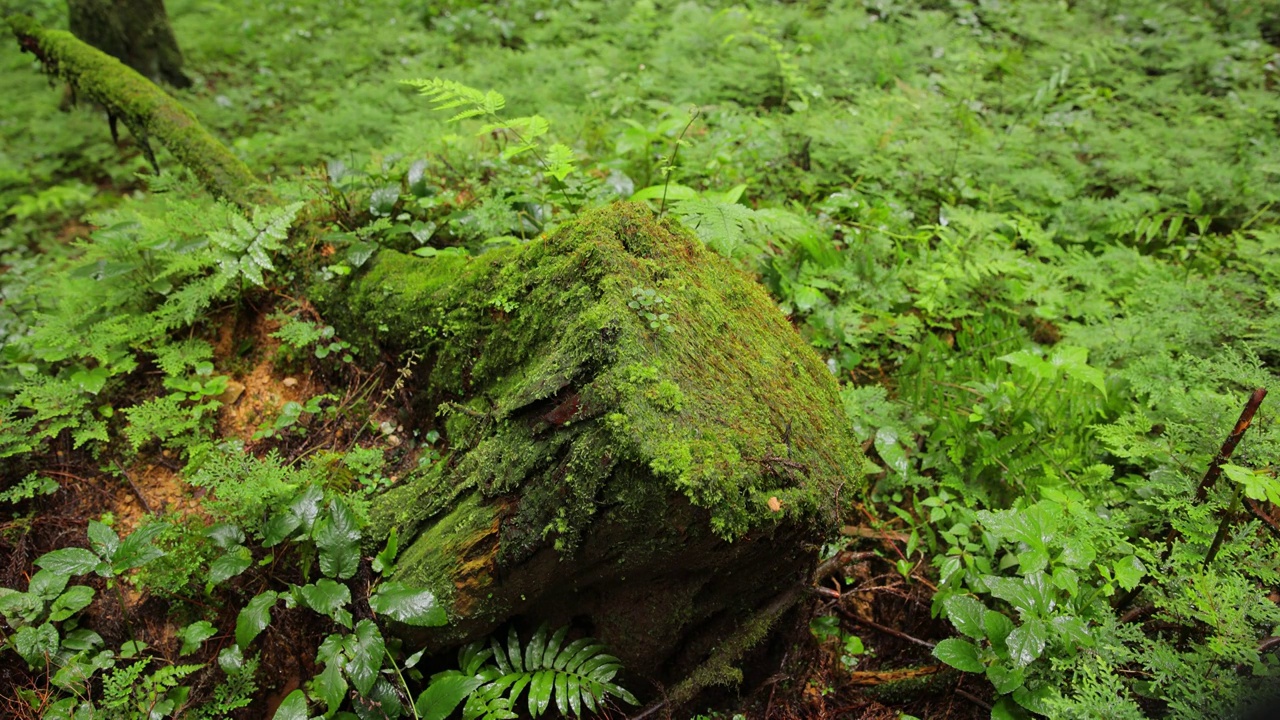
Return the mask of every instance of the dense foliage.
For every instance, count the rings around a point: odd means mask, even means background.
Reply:
[[[260,664],[250,648],[278,602],[328,619],[299,635],[317,643],[312,711],[376,717],[365,703],[343,704],[348,686],[388,704],[420,686],[372,618],[423,611],[411,589],[369,581],[395,559],[353,556],[368,496],[437,457],[435,433],[404,437],[396,414],[397,372],[361,355],[300,297],[308,285],[353,274],[382,246],[434,257],[536,240],[585,208],[632,197],[681,220],[711,247],[757,275],[841,380],[849,419],[882,469],[865,497],[848,498],[848,522],[876,528],[879,569],[950,625],[931,651],[995,717],[1118,718],[1223,716],[1279,682],[1280,492],[1276,401],[1264,402],[1216,484],[1196,491],[1253,390],[1274,387],[1280,352],[1280,56],[1273,45],[1280,7],[1255,0],[754,2],[577,0],[573,2],[168,3],[195,87],[176,95],[260,175],[272,177],[279,204],[245,215],[211,198],[163,153],[159,178],[136,147],[117,148],[91,107],[68,112],[15,43],[0,43],[0,138],[0,500],[3,510],[5,643],[38,675],[9,701],[38,715],[67,718],[80,701],[182,717],[218,717],[250,702]],[[201,511],[151,515],[121,541],[112,504],[82,508],[74,538],[55,511],[86,476],[128,487],[139,469],[160,463],[203,499]],[[279,375],[312,370],[323,380],[236,425],[226,418],[230,387],[261,363]],[[464,649],[460,677],[488,673],[468,707],[519,697],[497,644]],[[134,637],[122,584],[161,599],[184,620],[168,643]],[[843,671],[876,665],[821,605],[814,634],[840,643]],[[671,322],[653,291],[636,287],[634,308],[657,328]],[[62,3],[15,3],[10,6],[56,26]],[[88,619],[123,616],[113,651]],[[581,697],[541,684],[539,712]],[[301,691],[280,707],[306,717]],[[220,633],[222,651],[197,649]],[[67,585],[94,572],[100,585]]]

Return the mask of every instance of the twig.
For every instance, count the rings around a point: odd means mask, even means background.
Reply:
[[[1140,618],[1150,614],[1155,610],[1154,604],[1145,604],[1131,609],[1118,619],[1118,624],[1126,624]]]
[[[985,710],[990,711],[992,706],[979,698],[959,688],[955,688],[955,693],[960,696],[979,706]]]
[[[898,630],[881,625],[872,621],[861,618],[841,606],[837,606],[837,611],[847,619],[875,630],[928,648],[932,650],[937,644],[920,639]]]
[[[1280,646],[1280,636],[1273,636],[1262,641],[1259,646],[1258,651],[1260,653],[1266,652],[1275,647]]]
[[[147,514],[154,514],[153,510],[143,495],[138,487],[134,482],[127,471],[121,466],[119,462],[113,460],[113,463],[123,476],[139,501],[142,507]]]
[[[1280,524],[1263,511],[1257,502],[1247,497],[1244,500],[1245,505],[1254,516],[1263,522],[1266,527],[1280,538]]]
[[[1208,468],[1197,489],[1194,504],[1201,504],[1205,499],[1209,491],[1221,475],[1223,467],[1231,457],[1236,447],[1249,427],[1260,405],[1267,395],[1266,388],[1258,388],[1251,395],[1235,425]],[[1127,606],[1141,591],[1146,583],[1152,578],[1148,573],[1128,592],[1118,599],[1114,607],[1118,610]],[[1161,561],[1167,560],[1171,553],[1174,542],[1180,535],[1176,527],[1169,523],[1167,532],[1165,549],[1162,554]]]

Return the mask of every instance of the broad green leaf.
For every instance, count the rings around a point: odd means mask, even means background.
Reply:
[[[558,629],[553,635],[546,645],[542,658],[539,663],[539,667],[550,669],[553,668],[556,661],[564,640],[570,628],[566,625]]]
[[[1254,500],[1265,501],[1280,505],[1280,480],[1270,474],[1231,464],[1223,464],[1222,469],[1230,480],[1242,486],[1245,495]]]
[[[342,663],[337,661],[330,661],[325,666],[321,673],[313,678],[311,683],[312,697],[317,698],[326,704],[329,715],[335,713],[341,705],[348,688],[348,684],[342,672]]]
[[[278,594],[273,591],[266,591],[252,598],[249,602],[239,613],[237,617],[235,634],[237,644],[243,651],[271,621],[271,610],[277,602]]]
[[[373,559],[371,563],[372,570],[380,574],[387,574],[394,566],[394,561],[397,555],[398,549],[398,535],[397,528],[392,527],[384,547]]]
[[[321,578],[314,584],[309,584],[297,588],[297,594],[305,605],[314,611],[323,615],[331,617],[351,601],[351,593],[347,586],[327,578]]]
[[[1004,643],[1014,627],[1013,622],[1003,613],[988,610],[983,617],[983,624],[987,638],[998,651],[1004,647]]]
[[[1116,581],[1123,589],[1127,591],[1137,587],[1145,575],[1145,568],[1136,556],[1131,555],[1115,561],[1113,565]]]
[[[205,535],[211,539],[217,547],[224,549],[230,549],[245,542],[245,536],[241,528],[234,524],[230,523],[219,523],[206,530]]]
[[[81,585],[76,585],[68,589],[57,598],[51,606],[49,612],[49,620],[53,622],[59,622],[67,619],[89,605],[93,600],[95,593],[93,588]]]
[[[43,569],[38,571],[31,577],[27,592],[42,599],[47,602],[57,598],[66,587],[69,581],[69,575]]]
[[[29,624],[36,621],[44,611],[46,602],[34,594],[14,591],[6,588],[0,588],[0,614],[4,615],[12,627],[16,628],[24,624]]]
[[[1001,699],[992,707],[991,716],[991,720],[1030,720],[1031,716],[1013,700],[1010,698],[1006,697]]]
[[[427,590],[408,587],[398,582],[388,582],[381,585],[369,599],[370,608],[376,613],[408,625],[424,627],[435,627],[445,625],[448,621],[445,611],[437,602],[433,594]],[[518,637],[513,651],[517,657],[512,659],[514,663],[519,661]],[[522,666],[514,669],[521,672]]]
[[[966,672],[980,673],[985,671],[985,667],[980,659],[979,649],[969,641],[957,638],[950,638],[940,641],[933,651],[933,655],[946,664]]]
[[[165,555],[163,551],[153,546],[152,541],[169,527],[168,523],[158,522],[152,522],[139,528],[121,541],[119,548],[111,560],[112,570],[115,574],[119,574],[127,570],[138,567]]]
[[[693,199],[698,196],[697,191],[692,188],[675,183],[667,185],[653,185],[637,191],[630,197],[630,201],[651,200],[660,200],[665,196],[668,202]]]
[[[358,720],[397,720],[404,715],[404,707],[396,688],[387,679],[379,677],[371,690],[364,698],[367,702],[353,702],[352,707]]]
[[[355,517],[343,501],[336,499],[329,504],[328,513],[316,521],[312,535],[320,554],[319,561],[321,572],[330,577],[344,579],[352,577],[358,568],[360,555],[359,549],[360,534]]]
[[[45,554],[35,560],[34,564],[49,571],[69,576],[75,576],[87,574],[98,569],[101,562],[95,554],[87,549],[77,548],[63,548]]]
[[[372,620],[364,619],[357,624],[352,633],[348,635],[344,643],[344,648],[348,661],[345,668],[355,688],[362,696],[367,695],[376,679],[385,654],[385,642],[379,630]]]
[[[992,683],[998,693],[1003,694],[1009,693],[1023,684],[1025,677],[1025,672],[1023,668],[1010,669],[1001,663],[997,662],[987,667],[986,672],[987,677]]]
[[[1014,353],[996,358],[1013,366],[1027,369],[1037,380],[1052,380],[1056,374],[1054,366],[1029,350],[1021,350]]]
[[[88,524],[87,531],[91,549],[102,559],[110,561],[115,555],[120,545],[120,539],[116,532],[106,525],[92,519]]]
[[[426,690],[418,696],[415,706],[422,720],[444,720],[451,715],[456,707],[477,688],[486,683],[484,679],[464,675],[455,670],[442,673],[433,676]]]
[[[57,654],[59,646],[59,636],[55,627],[47,622],[39,626],[20,628],[12,637],[13,646],[16,651],[30,666],[39,668],[45,666],[46,660]]]
[[[178,633],[178,637],[183,641],[179,652],[180,656],[185,656],[199,649],[203,642],[216,634],[216,629],[210,622],[202,620],[187,625]]]
[[[958,595],[947,598],[944,604],[948,618],[961,633],[973,639],[980,640],[985,638],[986,634],[983,622],[983,616],[987,609],[981,602],[971,597]]]
[[[1015,668],[1026,666],[1041,655],[1047,642],[1047,630],[1045,625],[1040,619],[1032,618],[1025,621],[1024,624],[1014,629],[1005,640],[1008,648],[1011,662]]]
[[[893,427],[883,427],[877,430],[874,442],[875,448],[880,457],[886,464],[888,469],[904,480],[908,477],[910,465],[908,458],[899,440],[899,432]]]
[[[307,704],[306,698],[302,690],[298,689],[290,693],[281,704],[274,715],[272,720],[309,720]]]
[[[238,645],[233,644],[226,647],[219,653],[217,661],[220,668],[227,674],[231,674],[243,668],[244,664],[244,657],[242,652]]]
[[[252,563],[252,556],[250,550],[246,547],[241,545],[235,547],[215,560],[210,566],[208,577],[208,582],[217,585],[244,572]]]

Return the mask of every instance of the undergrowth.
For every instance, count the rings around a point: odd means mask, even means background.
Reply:
[[[1276,684],[1280,556],[1275,399],[1263,403],[1215,484],[1197,492],[1252,391],[1274,387],[1280,348],[1280,184],[1275,3],[1221,0],[757,3],[594,0],[270,5],[169,3],[195,86],[176,95],[273,185],[280,203],[244,215],[209,198],[168,158],[155,178],[131,139],[116,146],[92,108],[67,109],[12,42],[0,44],[0,94],[12,100],[0,129],[0,505],[5,549],[14,551],[0,605],[8,622],[3,641],[27,673],[5,698],[30,716],[67,717],[86,705],[141,717],[261,716],[264,643],[312,643],[286,710],[378,717],[346,691],[415,713],[425,678],[374,622],[415,592],[376,580],[395,558],[351,554],[369,495],[436,459],[439,434],[406,435],[393,411],[402,385],[309,309],[304,288],[357,272],[382,246],[430,257],[535,241],[586,208],[625,198],[647,201],[759,278],[840,380],[850,420],[882,468],[853,519],[895,539],[873,551],[903,586],[955,631],[924,640],[993,717],[1209,718],[1233,712]],[[132,469],[160,465],[174,472],[201,512],[156,514],[117,536],[110,507],[52,521],[79,476],[127,489]],[[321,389],[266,409],[238,434],[224,420],[237,386],[264,356],[280,374],[314,374]],[[487,678],[465,708],[519,698],[497,645],[464,651],[460,675]],[[873,643],[823,621],[814,627],[842,648],[834,691],[873,655]],[[143,595],[160,599],[176,620],[167,636],[132,618]],[[274,313],[271,341],[228,346],[219,335]],[[636,310],[656,327],[673,328],[652,291],[636,287]],[[20,1],[9,5],[57,25],[62,6]],[[541,707],[572,695],[540,686]],[[912,697],[903,712],[932,706]]]

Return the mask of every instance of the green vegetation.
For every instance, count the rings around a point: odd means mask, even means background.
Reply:
[[[487,500],[534,463],[532,434],[454,456],[455,442],[537,398],[561,368],[585,367],[595,350],[538,308],[571,307],[584,328],[604,314],[625,320],[627,359],[598,385],[618,416],[574,437],[582,458],[568,497],[548,496],[522,524],[529,538],[573,549],[583,520],[604,512],[593,489],[606,437],[626,423],[653,443],[635,453],[713,518],[719,538],[748,538],[777,515],[806,514],[860,533],[831,538],[808,635],[793,636],[787,679],[693,715],[764,717],[766,706],[810,717],[874,701],[915,717],[1194,718],[1228,716],[1275,686],[1280,672],[1280,432],[1274,398],[1263,402],[1215,481],[1201,484],[1255,388],[1275,389],[1280,349],[1280,57],[1280,6],[1269,0],[719,2],[715,0],[534,0],[261,4],[168,2],[193,85],[162,103],[182,132],[151,124],[152,108],[113,107],[134,136],[115,141],[89,87],[73,110],[11,37],[0,53],[0,556],[5,711],[20,717],[86,717],[90,707],[120,717],[267,717],[267,695],[294,682],[276,717],[392,717],[577,712],[606,697],[631,698],[607,670],[574,693],[547,636],[464,647],[456,671],[396,641],[406,622],[447,626],[452,589],[428,546],[455,548],[459,564],[493,520]],[[723,349],[696,377],[674,376],[675,355],[698,352],[726,326],[781,321],[777,305],[826,364],[795,356],[807,377],[836,377],[847,420],[826,431],[833,407],[792,407],[783,421],[715,388],[726,362],[767,384],[781,365],[764,342]],[[850,467],[843,445],[792,447],[762,429],[857,437],[877,467],[869,483],[764,486],[751,458]],[[641,270],[602,299],[586,296],[569,258],[592,249]],[[728,260],[716,282],[646,264],[645,255],[706,254],[691,238]],[[737,417],[745,441],[681,435],[677,417]],[[518,318],[500,362],[472,367],[474,345],[503,317]],[[62,3],[12,0],[0,7],[54,29],[66,25]],[[737,645],[712,682],[751,678],[738,665],[764,661]],[[160,97],[137,77],[84,60],[139,99]],[[537,644],[552,667],[542,678],[517,664]],[[63,34],[40,32],[46,52],[68,52]],[[425,590],[391,577],[397,559]],[[210,165],[214,137],[234,155]],[[438,309],[428,318],[412,312],[424,297]]]

